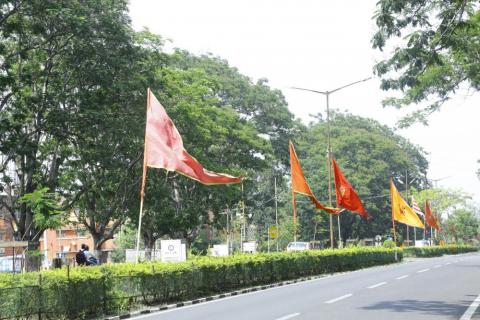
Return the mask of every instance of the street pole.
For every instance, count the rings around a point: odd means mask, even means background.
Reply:
[[[277,194],[277,190],[276,177],[274,177],[274,186],[275,204],[275,223],[277,231],[276,245],[276,249],[277,253],[279,251],[278,236],[279,231],[278,226],[278,211]]]
[[[230,254],[230,249],[229,232],[229,210],[227,210],[226,215],[226,223],[227,231],[226,229],[227,237],[226,241],[227,243],[227,252],[229,256]]]
[[[270,253],[270,238],[269,227],[267,224],[267,241],[268,253]]]
[[[330,91],[321,91],[303,88],[296,87],[292,87],[292,89],[307,91],[315,93],[322,94],[326,97],[327,129],[327,156],[328,162],[327,166],[328,170],[328,184],[329,202],[329,206],[332,207],[332,200],[331,179],[332,171],[331,173],[332,153],[330,134],[330,127],[329,96],[334,93],[343,89],[359,83],[367,81],[371,79],[371,77],[370,77],[350,83]],[[329,218],[330,230],[330,238],[331,248],[333,248],[333,217],[331,213]],[[339,213],[337,217],[339,236],[339,244],[341,240],[340,229],[340,220]]]
[[[330,93],[327,91],[325,95],[326,97],[326,107],[327,129],[327,157],[328,179],[328,188],[329,206],[332,207],[332,201],[331,178],[331,149],[330,128],[329,105],[329,97]],[[331,213],[329,217],[330,229],[330,239],[331,247],[333,250],[334,246],[333,225],[333,217]]]

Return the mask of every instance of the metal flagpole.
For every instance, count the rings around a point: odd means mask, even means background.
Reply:
[[[405,189],[406,194],[405,196],[405,200],[407,203],[408,206],[408,168],[406,168],[405,181],[405,185],[406,191]],[[410,246],[409,237],[409,227],[410,226],[406,225],[407,235],[407,246]]]
[[[242,198],[242,218],[241,235],[241,243],[240,245],[241,253],[243,253],[243,246],[244,236],[246,236],[245,223],[245,207],[244,194],[244,190],[243,179],[241,184]]]
[[[146,181],[147,169],[147,136],[146,132],[147,126],[145,128],[144,155],[143,166],[142,180],[140,196],[141,196],[140,203],[139,219],[138,226],[137,236],[136,251],[135,260],[137,264],[139,260],[139,249],[141,230],[143,210],[144,200],[144,194]],[[148,88],[147,91],[147,112],[150,105],[150,88]]]
[[[398,259],[397,254],[397,243],[395,225],[394,214],[393,209],[394,211],[393,204],[393,199],[392,190],[390,190],[390,194],[392,210],[391,214],[392,220],[392,227],[394,239],[395,250],[394,255],[395,253],[395,261],[399,260]],[[393,184],[392,178],[390,183]],[[392,188],[391,186],[390,188]]]
[[[277,194],[277,190],[276,177],[274,177],[274,184],[275,202],[275,223],[277,231],[276,245],[276,249],[277,253],[279,251],[278,236],[279,229],[278,228],[278,211]]]

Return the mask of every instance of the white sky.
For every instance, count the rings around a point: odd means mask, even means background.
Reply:
[[[289,89],[293,86],[325,91],[371,76],[374,63],[386,56],[371,48],[371,38],[376,27],[372,18],[377,0],[339,0],[333,1],[299,0],[131,0],[130,11],[134,27],[137,31],[143,27],[172,40],[172,46],[185,49],[197,54],[210,52],[227,60],[230,64],[255,81],[259,78],[267,78],[271,86],[282,90],[293,113],[307,123],[311,114],[325,111],[325,97],[322,95]],[[427,150],[430,167],[428,175],[430,179],[446,178],[438,181],[438,187],[460,188],[474,195],[474,200],[480,204],[480,182],[475,173],[478,168],[480,127],[476,125],[480,116],[480,93],[462,92],[444,106],[442,111],[431,116],[429,126],[418,125],[397,132]],[[374,79],[331,94],[329,106],[365,117],[373,118],[386,125],[393,126],[403,112],[381,106],[381,101],[387,94],[379,89],[379,79]]]

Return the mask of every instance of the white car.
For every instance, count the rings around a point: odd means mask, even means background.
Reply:
[[[299,251],[310,250],[310,243],[308,242],[290,242],[287,247],[286,251]]]

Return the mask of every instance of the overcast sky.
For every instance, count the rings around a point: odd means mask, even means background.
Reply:
[[[161,0],[131,0],[130,9],[133,25],[137,31],[146,26],[153,32],[172,40],[171,46],[185,49],[197,54],[212,53],[223,58],[254,81],[260,78],[267,78],[271,86],[282,90],[292,112],[306,123],[312,119],[308,115],[325,111],[325,97],[314,93],[291,90],[292,86],[308,88],[322,91],[331,90],[349,83],[372,76],[373,65],[387,55],[371,48],[371,37],[376,28],[372,18],[377,0],[360,1],[350,0],[323,1],[313,0]],[[480,182],[475,173],[478,168],[480,128],[477,124],[480,117],[480,94],[461,90],[453,100],[444,105],[442,111],[431,116],[429,126],[417,125],[397,132],[427,151],[430,164],[428,175],[429,179],[442,179],[437,182],[439,187],[460,188],[472,194],[476,202],[480,204]],[[379,79],[374,79],[342,90],[331,95],[329,106],[365,117],[373,118],[392,127],[404,112],[382,107],[381,102],[387,94],[379,89]]]

